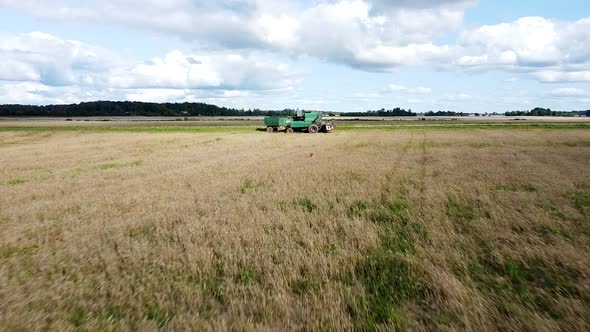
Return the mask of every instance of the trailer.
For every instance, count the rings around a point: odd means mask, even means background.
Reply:
[[[323,115],[321,112],[311,111],[297,111],[296,115],[292,117],[288,116],[273,116],[265,117],[264,124],[268,132],[274,132],[283,131],[287,133],[291,133],[295,131],[302,131],[310,133],[315,133],[322,132],[326,133],[332,131],[336,127],[334,123],[323,119]]]

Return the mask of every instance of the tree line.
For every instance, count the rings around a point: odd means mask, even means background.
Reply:
[[[297,110],[291,109],[287,109],[276,111],[265,111],[257,109],[249,110],[229,108],[202,103],[155,103],[120,101],[98,101],[94,102],[85,102],[77,104],[61,105],[47,105],[43,106],[29,105],[0,105],[0,116],[37,116],[60,117],[95,116],[254,116],[277,115],[294,115]]]
[[[438,111],[436,112],[430,111],[425,113],[424,112],[424,116],[468,116],[471,114],[461,112],[447,111]]]
[[[0,116],[36,116],[59,117],[108,116],[219,116],[259,116],[276,115],[291,116],[297,114],[295,109],[272,110],[248,109],[249,110],[222,107],[204,103],[156,103],[121,101],[96,101],[76,104],[62,105],[48,105],[42,106],[13,104],[9,105],[0,105]],[[590,110],[584,111],[560,112],[545,108],[538,107],[529,111],[519,111],[505,112],[504,116],[590,116]],[[326,115],[334,115],[338,114],[361,117],[366,116],[392,117],[401,116],[417,116],[417,113],[398,107],[390,109],[371,110],[364,112],[357,112],[345,113],[327,112]],[[449,111],[430,111],[423,114],[423,116],[470,116],[468,113]]]
[[[417,113],[413,113],[411,109],[407,110],[397,107],[389,110],[387,110],[384,108],[377,110],[370,110],[366,112],[353,112],[344,114],[347,116],[379,116],[383,117],[394,116],[417,116]]]
[[[549,108],[537,107],[529,111],[510,111],[505,113],[506,116],[564,116],[568,117],[579,116],[590,116],[590,110],[584,111],[575,111],[567,112],[557,111],[553,111]]]

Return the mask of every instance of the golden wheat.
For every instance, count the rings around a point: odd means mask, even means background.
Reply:
[[[0,132],[0,324],[3,330],[138,330],[149,329],[246,330],[435,329],[486,330],[590,330],[590,227],[588,218],[590,185],[590,130],[496,130],[335,132],[327,135],[244,133],[186,133]]]

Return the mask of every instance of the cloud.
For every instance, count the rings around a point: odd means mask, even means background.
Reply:
[[[183,90],[175,89],[136,89],[138,90],[133,90],[126,94],[125,95],[125,99],[131,101],[154,102],[160,103],[161,102],[169,102],[184,101],[187,95],[187,91]]]
[[[529,73],[538,80],[544,82],[590,81],[590,18],[583,19],[572,22],[564,22],[538,17],[524,17],[510,23],[505,23],[484,26],[462,33],[455,51],[456,55],[455,65],[467,70],[485,70],[498,69],[525,72]]]
[[[116,100],[124,100],[125,98],[116,90],[89,87],[73,86],[49,86],[39,82],[0,81],[0,103],[5,104],[63,104],[76,103],[84,101],[107,100],[105,99]]]
[[[412,94],[428,94],[432,93],[432,89],[431,88],[423,87],[408,87],[400,85],[392,84],[390,84],[382,91],[386,93],[395,92],[400,92]]]
[[[0,79],[12,81],[33,81],[55,86],[74,85],[88,85],[95,84],[101,73],[111,65],[110,54],[104,49],[77,41],[59,39],[52,35],[39,32],[33,32],[24,34],[15,34],[1,33],[0,38]]]
[[[590,91],[586,91],[583,89],[578,88],[574,88],[568,87],[570,88],[561,88],[555,89],[550,92],[552,96],[563,97],[585,97],[590,95]]]
[[[259,0],[192,1],[188,0],[129,0],[79,1],[49,0],[40,2],[35,0],[0,0],[0,7],[15,8],[33,15],[62,22],[67,21],[101,24],[114,24],[173,35],[185,40],[194,41],[206,49],[254,49],[279,52],[291,55],[305,55],[370,71],[389,71],[400,66],[415,65],[436,65],[457,66],[466,70],[513,69],[565,71],[567,65],[584,64],[587,72],[590,59],[590,17],[569,23],[538,17],[524,17],[512,22],[483,26],[461,31],[465,10],[477,2],[473,0],[319,0],[315,2]],[[446,32],[461,32],[457,42],[441,46],[434,41]],[[564,80],[576,79],[587,80],[586,74],[564,75]],[[562,80],[560,75],[554,75],[550,79]],[[549,74],[541,74],[533,76],[542,78]]]
[[[445,96],[443,99],[443,100],[453,102],[463,101],[472,99],[472,96],[468,94],[462,93],[458,93],[460,94],[454,94]]]
[[[150,60],[149,62],[118,69],[114,71],[109,81],[109,85],[116,88],[165,88],[188,89],[239,89],[262,90],[288,88],[296,83],[293,72],[285,65],[260,57],[224,52],[219,52],[204,54],[192,54],[188,55],[178,50],[167,53],[163,58],[158,57]]]
[[[130,61],[113,60],[113,52],[97,46],[71,40],[64,40],[46,33],[33,32],[24,34],[3,34],[0,43],[0,80],[9,81],[37,82],[47,86],[78,86],[128,89],[141,88],[188,89],[274,89],[287,88],[296,83],[294,73],[286,66],[257,53],[240,54],[231,52],[210,52],[185,54],[178,50],[169,52],[163,57],[157,57],[143,63],[134,63]]]
[[[515,21],[464,29],[463,19],[466,9],[476,4],[476,0],[320,0],[311,2],[260,0],[193,1],[189,0],[129,0],[79,1],[75,2],[60,0],[0,0],[0,7],[15,8],[33,15],[62,22],[69,21],[93,24],[113,24],[172,35],[184,40],[196,42],[202,50],[230,51],[253,50],[276,52],[292,56],[305,55],[367,71],[391,71],[403,66],[429,66],[470,71],[501,70],[531,73],[532,77],[544,82],[577,81],[590,81],[590,17],[568,23],[539,17],[524,17]],[[455,42],[440,44],[435,41],[449,31],[460,34]],[[23,67],[17,70],[23,75],[20,79],[28,79],[39,73]],[[53,76],[56,81],[68,81],[77,79],[75,75]],[[6,64],[2,67],[17,68],[12,64]],[[51,77],[51,68],[45,75]]]
[[[18,9],[36,16],[61,22],[69,21],[90,24],[113,24],[173,35],[185,40],[193,41],[208,49],[254,49],[279,52],[295,56],[306,55],[367,70],[387,71],[402,65],[419,64],[440,58],[449,48],[435,46],[432,41],[435,36],[446,31],[460,29],[465,8],[474,1],[373,1],[365,0],[317,1],[307,5],[299,1],[245,0],[203,1],[175,0],[170,1],[154,0],[116,0],[67,2],[62,0],[49,0],[41,2],[33,0],[0,0],[0,6]]]
[[[453,5],[462,7],[475,4],[478,1],[472,0],[369,0],[368,2],[370,3],[373,9],[382,11],[394,8],[395,9],[402,7],[403,8],[429,8],[441,6],[446,6]]]
[[[459,65],[469,66],[494,65],[506,66],[517,65],[528,67],[534,67],[558,64],[563,58],[561,51],[558,46],[559,38],[559,33],[555,22],[538,17],[525,17],[511,23],[504,23],[495,25],[483,26],[474,30],[465,32],[461,37],[460,42],[466,53],[476,53],[472,55],[465,55],[458,59]]]
[[[565,69],[553,69],[533,71],[532,75],[541,82],[551,83],[568,82],[583,82],[590,81],[590,67],[589,70],[569,71]]]
[[[101,47],[73,40],[66,40],[46,33],[35,32],[22,34],[2,33],[0,41],[0,102],[5,103],[67,103],[87,100],[106,99],[161,101],[186,100],[197,94],[199,90],[212,90],[224,98],[245,97],[247,91],[287,91],[299,84],[298,74],[285,65],[260,52],[240,52],[224,51],[184,53],[178,50],[171,51],[162,57],[158,57],[139,63],[133,60],[114,56],[115,52]]]

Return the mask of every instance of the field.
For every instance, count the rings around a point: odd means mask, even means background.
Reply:
[[[63,127],[23,124],[0,127],[0,327],[4,330],[376,330],[590,330],[590,131],[587,125],[418,126],[414,127],[348,125],[330,134],[267,134],[244,127],[185,129],[178,127]]]

